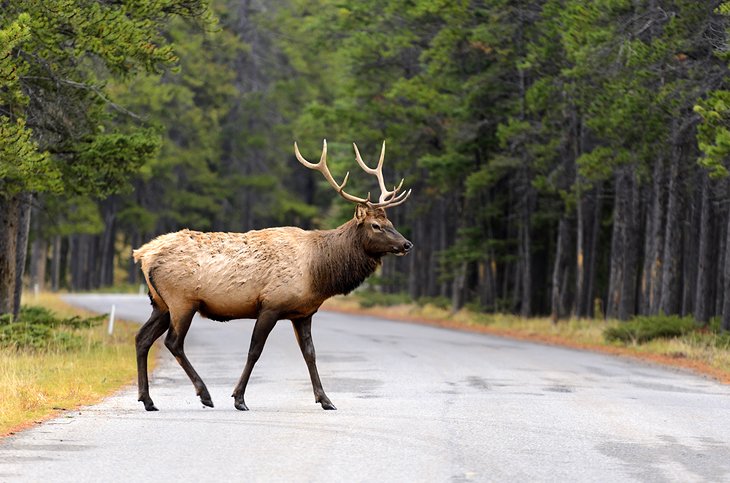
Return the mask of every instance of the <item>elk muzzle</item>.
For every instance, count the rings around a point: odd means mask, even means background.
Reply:
[[[392,247],[391,252],[397,256],[403,256],[407,254],[413,247],[413,243],[408,240],[396,230],[392,228],[392,233],[388,233],[393,237],[393,243]]]
[[[406,239],[403,240],[405,240],[400,248],[400,251],[393,252],[398,256],[403,256],[407,254],[413,247],[412,243]]]

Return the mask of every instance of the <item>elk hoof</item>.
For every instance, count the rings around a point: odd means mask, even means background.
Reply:
[[[143,402],[146,411],[160,411],[155,406],[153,402],[149,396],[145,397],[143,396],[138,399],[138,401]]]
[[[206,387],[203,386],[200,391],[196,394],[200,397],[201,403],[205,406],[213,408],[214,406],[212,399]]]
[[[249,409],[245,403],[243,398],[239,398],[235,398],[234,402],[234,406],[237,410],[244,411],[248,411]]]
[[[321,401],[320,403],[323,409],[326,410],[335,410],[337,409],[331,401],[327,400],[325,401]]]

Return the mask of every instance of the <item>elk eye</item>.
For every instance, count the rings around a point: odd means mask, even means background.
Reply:
[[[373,229],[377,231],[379,231],[381,230],[381,226],[379,224],[375,223],[373,223],[372,226]]]

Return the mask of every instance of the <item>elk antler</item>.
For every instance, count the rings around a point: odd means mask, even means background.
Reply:
[[[295,154],[299,162],[309,169],[313,169],[321,172],[330,185],[345,199],[351,202],[369,204],[370,202],[370,197],[365,199],[353,196],[343,191],[349,177],[349,172],[346,174],[342,184],[338,184],[334,179],[329,170],[326,163],[327,147],[326,138],[323,142],[323,147],[321,157],[319,162],[315,164],[311,163],[304,159],[300,153],[296,141],[294,144]]]
[[[404,182],[404,177],[401,181],[392,191],[387,191],[384,180],[382,170],[385,152],[385,140],[382,145],[381,154],[376,168],[369,168],[363,161],[355,142],[353,144],[356,155],[356,160],[360,166],[365,172],[376,176],[381,190],[381,194],[378,203],[369,203],[374,207],[389,207],[396,206],[404,202],[410,195],[412,190],[398,194]]]
[[[411,193],[412,190],[398,194],[403,184],[404,179],[391,191],[387,190],[385,184],[382,172],[385,150],[385,143],[383,143],[380,159],[376,168],[369,168],[362,160],[357,146],[353,143],[356,155],[356,160],[360,166],[365,172],[376,176],[381,190],[381,194],[377,203],[370,202],[370,192],[366,198],[360,198],[346,193],[344,189],[349,177],[349,172],[346,174],[342,184],[338,184],[334,179],[329,170],[326,163],[327,144],[324,139],[321,157],[319,163],[311,163],[304,159],[300,153],[296,141],[294,144],[295,154],[299,162],[309,169],[313,169],[321,172],[330,185],[345,199],[352,202],[364,204],[374,208],[383,208],[396,206],[404,202]]]

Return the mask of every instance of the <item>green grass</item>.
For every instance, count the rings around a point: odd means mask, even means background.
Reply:
[[[69,317],[59,317],[50,310],[38,305],[30,306],[22,305],[18,318],[14,320],[10,314],[0,317],[0,348],[41,352],[64,351],[78,351],[89,341],[84,330],[90,328],[101,325],[102,321],[106,319],[106,315],[83,317],[76,315]]]
[[[607,328],[604,332],[605,339],[610,342],[618,342],[626,344],[642,344],[655,339],[663,339],[677,338],[698,330],[698,326],[692,317],[668,316],[660,315],[658,316],[638,316],[629,321]]]
[[[71,327],[60,324],[50,332],[65,333],[72,337],[52,338],[37,346],[20,346],[13,344],[0,348],[0,434],[6,434],[16,428],[25,426],[60,411],[73,409],[81,405],[94,403],[123,386],[132,382],[136,373],[134,350],[134,335],[137,325],[117,320],[113,337],[106,333],[106,324],[101,323]],[[53,311],[60,320],[85,320],[90,314],[66,305],[57,295],[42,294],[31,302]]]

